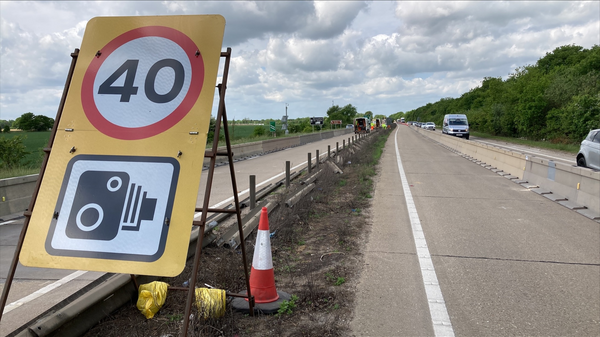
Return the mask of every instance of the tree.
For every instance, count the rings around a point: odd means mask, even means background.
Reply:
[[[337,104],[331,107],[327,110],[328,120],[342,120],[342,124],[352,124],[354,119],[357,114],[356,107],[352,106],[351,104],[347,104],[347,105],[341,108]]]
[[[52,128],[54,123],[54,119],[48,117],[43,115],[35,115],[33,119],[33,126],[35,131],[46,131]]]
[[[255,126],[254,130],[253,131],[253,136],[257,137],[260,136],[264,136],[266,132],[264,126]]]
[[[7,126],[8,127],[9,132],[10,130],[10,128],[12,124],[14,121],[12,120],[0,120],[0,128],[3,130],[5,130]],[[8,132],[8,131],[4,131],[7,132]]]
[[[539,69],[547,74],[551,72],[556,68],[563,67],[568,67],[573,66],[577,64],[585,58],[584,52],[582,54],[583,47],[575,45],[566,45],[554,49],[551,53],[546,53],[546,55],[542,58],[537,61],[537,66]]]
[[[37,116],[30,112],[25,113],[15,120],[13,124],[15,127],[24,131],[46,131],[52,127],[54,123],[54,119],[41,115],[37,115]]]
[[[292,120],[288,120],[288,129],[290,133],[300,133],[304,131],[306,128],[311,129],[310,120],[307,116],[306,118],[299,118]]]
[[[366,118],[373,119],[373,112],[369,111],[367,111],[364,113],[364,117]]]

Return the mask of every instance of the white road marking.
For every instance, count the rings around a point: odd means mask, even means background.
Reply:
[[[9,221],[8,221],[0,223],[0,226],[12,223],[16,221],[17,220],[11,220]]]
[[[77,271],[59,280],[42,288],[27,296],[16,301],[11,303],[4,308],[3,315],[33,300],[41,296],[82,275],[88,272],[86,271]]]
[[[395,134],[395,148],[398,167],[404,193],[413,235],[425,290],[428,302],[435,337],[448,336],[454,337],[454,332],[437,277],[424,234],[405,173],[403,167],[400,156],[397,137],[398,128]]]

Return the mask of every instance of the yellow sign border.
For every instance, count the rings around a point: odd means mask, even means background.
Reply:
[[[88,22],[65,104],[45,173],[40,188],[20,257],[20,261],[24,266],[167,276],[177,276],[184,268],[202,169],[208,129],[212,108],[225,26],[225,19],[219,15],[192,15],[182,16],[96,17]],[[181,166],[167,241],[163,255],[155,262],[144,262],[49,255],[44,246],[68,163],[71,158],[79,154],[167,157],[176,158]],[[196,104],[179,122],[168,130],[152,137],[135,140],[121,140],[104,135],[91,124],[83,111],[81,97],[81,86],[86,71],[98,51],[118,36],[131,30],[147,26],[160,26],[172,28],[186,35],[196,44],[204,62],[204,82]]]

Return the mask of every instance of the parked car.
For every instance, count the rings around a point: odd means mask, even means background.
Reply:
[[[435,123],[431,122],[427,122],[427,123],[422,124],[421,128],[429,130],[434,130],[435,132]]]
[[[347,124],[346,127],[348,129],[353,129],[354,128],[353,124]]]
[[[576,158],[577,166],[581,166],[590,168],[600,170],[600,129],[595,129],[590,131],[585,139],[581,143],[580,149],[578,153]]]

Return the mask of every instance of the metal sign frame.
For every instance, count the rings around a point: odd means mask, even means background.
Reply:
[[[227,86],[229,67],[231,56],[231,48],[227,48],[227,51],[221,53],[221,57],[225,58],[224,70],[223,74],[222,83],[217,86],[220,98],[212,147],[211,151],[206,151],[205,158],[210,158],[210,161],[204,198],[203,207],[195,210],[202,213],[200,221],[194,221],[193,224],[200,227],[200,234],[197,241],[193,267],[189,285],[188,294],[184,318],[184,325],[183,336],[187,336],[190,314],[195,292],[195,286],[197,282],[197,277],[202,248],[202,242],[204,238],[204,230],[208,213],[236,213],[238,228],[240,238],[244,238],[240,206],[234,167],[233,154],[229,134],[225,104],[225,94]],[[217,156],[227,156],[228,160],[231,178],[235,209],[215,209],[209,208],[209,202]],[[250,315],[254,316],[254,298],[251,294],[245,244],[245,240],[240,240],[240,246],[242,254],[247,291],[247,295],[243,295],[227,293],[227,296],[247,298],[249,302]],[[223,129],[226,143],[226,152],[217,152],[218,147],[219,137],[221,128]]]
[[[210,159],[204,202],[202,208],[196,208],[195,211],[202,212],[201,221],[193,221],[193,226],[199,226],[200,234],[197,242],[192,274],[190,280],[189,288],[171,288],[175,290],[187,290],[188,294],[185,311],[183,336],[187,335],[190,313],[195,293],[195,288],[200,261],[205,226],[208,213],[235,213],[237,217],[238,228],[241,238],[243,238],[243,227],[234,167],[225,106],[225,98],[231,53],[231,48],[227,48],[227,52],[221,52],[220,57],[225,57],[225,62],[222,83],[217,86],[220,98],[212,149],[205,152],[204,157]],[[8,296],[16,270],[31,217],[45,172],[51,150],[62,114],[76,64],[79,54],[79,48],[71,54],[72,60],[55,120],[47,146],[44,150],[44,157],[36,185],[28,208],[24,213],[25,219],[4,286],[0,300],[0,322],[2,317]],[[217,156],[227,156],[230,170],[235,209],[216,209],[208,208]],[[245,298],[249,301],[250,316],[254,316],[254,298],[251,294],[245,244],[244,240],[240,241],[247,291],[247,295],[231,294],[226,295]],[[223,129],[226,142],[226,152],[217,152],[220,129]],[[138,285],[135,276],[131,275],[132,280],[137,290]]]

